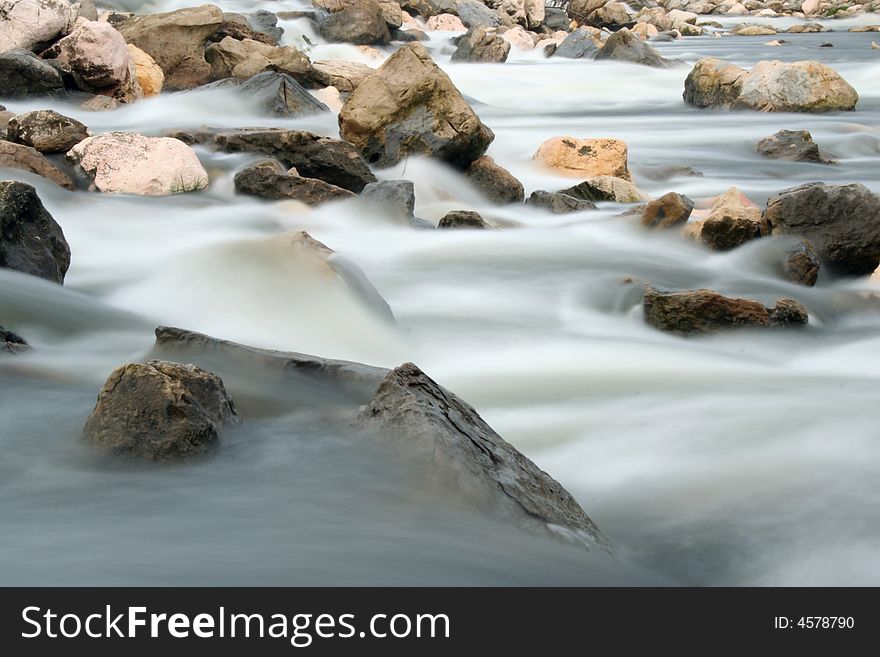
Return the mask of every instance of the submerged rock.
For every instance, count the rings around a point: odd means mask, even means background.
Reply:
[[[460,62],[502,63],[506,61],[512,45],[500,36],[496,30],[479,27],[469,29],[467,33],[457,38],[455,51],[452,55],[451,61]]]
[[[747,242],[770,234],[771,230],[769,223],[764,219],[760,208],[735,187],[731,187],[715,200],[706,217],[691,228],[707,246],[716,250],[725,251],[736,248]]]
[[[574,499],[561,485],[498,435],[473,408],[432,380],[413,364],[407,363],[390,372],[358,416],[356,427],[372,436],[374,441],[428,468],[430,476],[447,490],[454,490],[483,511],[527,529],[544,533],[610,552],[610,544]]]
[[[318,205],[326,202],[355,197],[354,193],[318,179],[299,176],[295,169],[288,171],[277,161],[265,161],[243,169],[234,178],[236,192],[269,200],[292,199],[311,205]]]
[[[12,332],[7,330],[0,324],[0,353],[18,353],[29,350],[30,348],[26,341],[20,336]]]
[[[70,177],[55,166],[34,148],[8,141],[0,141],[0,168],[11,168],[26,171],[40,176],[54,183],[71,191],[75,189],[75,185]]]
[[[767,308],[760,302],[748,299],[726,297],[712,290],[703,289],[666,292],[647,285],[643,300],[644,318],[648,324],[659,330],[684,335],[703,334],[723,329],[805,325],[808,321],[808,312],[800,303],[787,299],[780,299],[773,308]]]
[[[0,267],[11,269],[62,284],[70,263],[70,249],[61,228],[43,205],[36,191],[32,186],[16,181],[0,181]]]
[[[787,234],[807,238],[830,270],[838,274],[855,276],[870,275],[880,264],[880,197],[861,184],[829,185],[817,182],[794,187],[783,191],[768,200],[764,216],[772,228],[774,234]]]
[[[0,94],[3,98],[20,98],[64,93],[64,82],[60,72],[55,68],[39,58],[32,52],[22,49],[14,49],[6,52],[0,52],[0,80],[4,81]]]
[[[259,153],[278,160],[287,168],[294,168],[303,176],[317,179],[359,194],[368,183],[376,182],[376,178],[356,148],[348,142],[321,136],[310,132],[275,128],[256,128],[220,132],[213,137],[213,144],[221,150],[228,152],[248,152]]]
[[[595,203],[589,200],[575,197],[563,192],[548,192],[543,190],[539,190],[532,193],[526,203],[531,206],[544,209],[554,214],[565,214],[587,210],[596,209]]]
[[[511,173],[499,165],[489,156],[483,155],[472,163],[464,173],[478,190],[495,203],[499,204],[522,203],[524,199],[524,188],[521,182],[514,177]]]
[[[415,195],[413,182],[406,180],[385,180],[367,184],[361,193],[360,197],[375,205],[379,206],[395,218],[410,222],[414,219]]]
[[[365,79],[349,97],[339,114],[340,135],[359,149],[369,163],[383,167],[392,165],[408,155],[423,154],[442,160],[460,169],[465,169],[486,151],[494,136],[463,98],[447,75],[434,62],[422,44],[412,43],[403,46],[374,73]]]
[[[678,226],[687,222],[694,207],[694,202],[688,197],[674,192],[670,192],[650,202],[643,208],[641,219],[642,225],[651,228],[659,228],[663,229]]]
[[[610,201],[620,203],[636,203],[643,200],[643,195],[630,181],[611,176],[596,176],[569,188],[561,190],[561,193],[579,199],[593,202]]]
[[[821,263],[818,255],[810,242],[806,240],[800,240],[788,250],[783,266],[783,273],[786,279],[799,284],[810,287],[814,286],[818,279],[821,267]]]
[[[540,145],[534,157],[545,166],[563,174],[578,177],[611,176],[629,181],[631,177],[628,167],[628,151],[626,143],[621,140],[604,138],[590,139],[579,139],[572,137],[553,137]]]
[[[88,128],[80,122],[51,110],[38,110],[23,113],[12,118],[7,125],[7,139],[12,142],[29,146],[42,153],[66,152],[75,145],[90,135]]]
[[[456,210],[448,213],[440,219],[437,227],[440,229],[456,229],[460,228],[475,229],[485,229],[491,227],[478,212],[470,211]]]
[[[238,420],[238,415],[221,379],[216,375],[195,366],[156,360],[144,364],[132,363],[117,368],[110,376],[99,394],[96,405],[85,424],[83,434],[91,444],[116,456],[151,461],[175,461],[202,455],[217,441],[223,426]]]
[[[770,137],[764,138],[757,143],[756,150],[762,156],[774,159],[825,164],[837,164],[834,160],[826,159],[821,153],[819,147],[814,141],[809,131],[781,130]]]

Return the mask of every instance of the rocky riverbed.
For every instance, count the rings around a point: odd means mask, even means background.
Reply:
[[[0,514],[8,531],[0,553],[2,583],[157,584],[876,584],[879,580],[872,359],[880,327],[880,175],[880,7],[842,2],[573,2],[550,6],[528,0],[314,0],[243,2],[0,0]]]

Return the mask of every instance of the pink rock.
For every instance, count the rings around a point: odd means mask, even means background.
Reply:
[[[75,15],[68,0],[0,0],[0,53],[15,48],[33,49],[40,45],[44,47],[61,34],[66,32]]]
[[[208,176],[193,150],[180,140],[169,138],[153,138],[134,133],[110,132],[85,139],[67,152],[67,157],[78,164],[93,180],[93,187],[100,191],[111,193],[125,193],[149,196],[160,196],[204,189],[209,181]]]
[[[130,60],[130,56],[125,40],[119,32],[108,23],[93,21],[78,21],[78,25],[71,34],[57,42],[49,51],[49,55],[56,55],[60,63],[67,66],[87,84],[96,88],[107,87],[123,83],[128,79]]]
[[[426,25],[427,30],[432,31],[466,32],[467,29],[462,22],[459,17],[451,14],[439,14],[429,18]]]

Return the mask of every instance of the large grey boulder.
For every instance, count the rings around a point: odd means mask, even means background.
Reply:
[[[809,130],[780,130],[771,136],[760,140],[756,145],[757,153],[767,158],[791,161],[816,163],[821,164],[837,164],[834,160],[825,157],[821,152],[818,145],[814,142]]]
[[[628,29],[623,28],[611,35],[600,50],[595,54],[595,60],[613,60],[630,62],[658,68],[665,68],[671,66],[672,62],[662,57],[656,50],[633,34]]]
[[[319,23],[318,29],[323,38],[332,42],[344,42],[358,45],[387,44],[392,40],[389,29],[380,6],[372,0],[355,0],[350,4],[338,11],[331,14]]]

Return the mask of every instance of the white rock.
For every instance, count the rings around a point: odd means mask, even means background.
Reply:
[[[68,0],[0,0],[0,53],[16,48],[34,49],[38,46],[46,45],[68,29],[74,18],[73,10]]]

